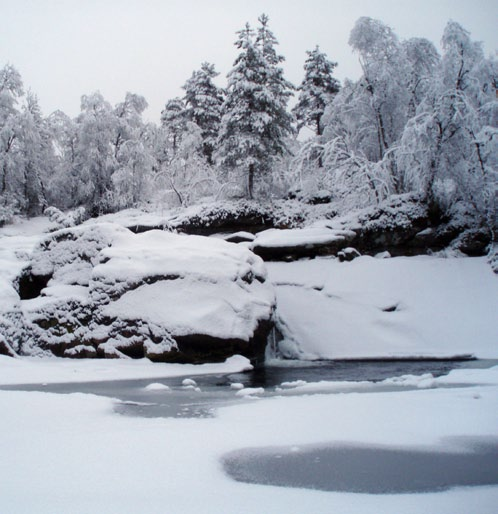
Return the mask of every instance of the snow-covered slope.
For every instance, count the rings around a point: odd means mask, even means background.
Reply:
[[[448,357],[465,354],[483,357],[498,357],[498,281],[484,258],[439,258],[426,256],[380,259],[365,256],[343,264],[335,259],[319,259],[289,263],[268,263],[270,277],[277,290],[277,323],[285,339],[278,345],[285,356],[309,359],[377,358],[392,357]]]

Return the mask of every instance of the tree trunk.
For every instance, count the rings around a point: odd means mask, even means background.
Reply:
[[[252,200],[253,198],[254,178],[254,164],[250,164],[249,166],[248,173],[248,198]]]

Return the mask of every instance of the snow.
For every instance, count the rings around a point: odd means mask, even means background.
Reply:
[[[266,512],[270,514],[306,513],[327,514],[331,512],[373,514],[418,514],[431,511],[440,514],[495,514],[498,497],[498,486],[456,488],[438,493],[377,495],[327,492],[238,483],[224,475],[220,460],[226,453],[245,448],[287,446],[292,451],[308,444],[354,444],[412,448],[433,447],[458,449],[460,437],[497,437],[498,367],[488,370],[458,370],[448,377],[465,375],[470,383],[463,387],[424,389],[388,392],[369,391],[347,394],[322,394],[273,398],[250,402],[241,397],[231,406],[219,409],[216,417],[203,419],[137,418],[114,414],[112,399],[80,394],[60,395],[38,392],[0,391],[1,422],[0,427],[0,474],[1,480],[0,511],[12,514],[70,512],[74,514],[96,512],[128,514],[137,512],[158,513],[168,512],[199,513],[237,512],[243,514]]]
[[[146,386],[145,389],[149,391],[169,391],[171,390],[169,386],[166,385],[161,383],[155,382],[156,383],[152,383]]]
[[[251,247],[282,248],[311,245],[311,246],[328,244],[352,239],[355,237],[355,233],[349,230],[336,229],[336,230],[325,227],[310,227],[299,229],[271,229],[264,231],[258,233]]]
[[[265,392],[264,388],[260,387],[255,388],[253,387],[249,387],[241,389],[240,389],[234,394],[239,397],[246,397],[258,395],[263,395]]]
[[[26,357],[12,358],[0,355],[0,385],[15,384],[58,383],[73,382],[102,381],[145,378],[158,378],[217,373],[235,373],[249,370],[253,368],[248,359],[239,355],[232,356],[222,363],[196,365],[190,364],[175,364],[153,363],[147,359],[110,360],[106,359],[79,359]]]
[[[262,260],[247,249],[218,239],[195,236],[185,236],[153,230],[142,234],[130,235],[101,252],[103,263],[95,267],[92,272],[93,290],[109,299],[119,297],[102,308],[102,315],[124,319],[145,319],[164,326],[174,335],[204,334],[225,339],[239,339],[247,341],[252,337],[259,321],[270,319],[274,303],[274,291],[266,279],[266,270]],[[157,280],[156,283],[147,283],[148,279]],[[142,284],[134,289],[133,284]]]
[[[162,227],[167,228],[170,226],[166,215],[155,213],[146,212],[138,209],[126,209],[116,213],[108,214],[95,218],[90,219],[85,222],[85,225],[88,225],[105,222],[118,224],[124,227],[132,229],[136,227]]]
[[[244,387],[236,381],[227,388],[234,400],[210,418],[135,418],[114,413],[114,399],[82,394],[58,395],[49,393],[0,390],[0,512],[50,514],[58,512],[120,514],[143,512],[217,513],[222,512],[284,514],[292,513],[411,514],[434,512],[441,514],[495,514],[498,501],[498,486],[456,488],[438,493],[391,495],[336,493],[239,483],[227,477],[220,462],[224,455],[240,449],[287,445],[292,452],[304,445],[351,443],[401,448],[428,447],[458,449],[458,438],[497,438],[498,366],[490,369],[458,369],[439,379],[429,375],[392,377],[381,382],[284,382],[277,390]],[[343,264],[332,258],[268,264],[268,275],[277,292],[279,327],[286,337],[280,346],[292,355],[309,358],[334,357],[445,356],[469,352],[481,357],[497,357],[497,280],[485,259],[423,257],[380,259],[361,257]],[[167,377],[189,377],[185,387],[196,389],[195,377],[204,373],[229,374],[252,368],[247,358],[235,356],[220,364],[190,365],[152,363],[148,359],[122,360],[68,359],[0,356],[0,384],[40,384],[144,378],[150,380],[147,390],[154,394],[168,391],[162,381]],[[122,251],[106,250],[105,263],[97,257],[95,276],[87,274],[88,280],[105,279],[108,265],[111,288],[122,280],[133,281],[139,276],[126,263],[126,254],[136,258],[141,277],[161,271],[173,245],[202,244],[196,238],[136,237],[127,233],[112,242]],[[22,225],[24,233],[0,231],[0,309],[12,308],[20,301],[10,282],[26,262],[40,236],[30,224]],[[244,273],[252,269],[265,276],[261,262],[233,261],[222,252],[228,247],[235,252],[248,252],[243,246],[209,242],[204,256],[218,255],[225,272],[242,288],[248,287]],[[28,307],[38,301],[47,306],[65,297],[84,302],[89,287],[60,271],[41,300],[22,302]],[[183,246],[183,259],[169,260],[176,275],[207,270],[206,280],[198,286],[205,292],[221,271],[209,258],[204,269]],[[154,292],[154,282],[124,293],[114,304],[142,288]],[[152,301],[148,293],[136,299],[140,302]]]
[[[229,240],[234,240],[238,239],[248,241],[254,241],[255,237],[255,235],[251,233],[244,231],[237,231],[239,232],[232,233],[222,236],[224,240],[231,239]]]
[[[289,357],[305,359],[327,358],[332,359],[370,358],[447,357],[471,354],[481,358],[498,357],[498,326],[497,322],[498,283],[485,258],[440,258],[427,256],[380,259],[364,256],[343,264],[334,259],[319,259],[289,263],[267,263],[270,278],[277,290],[277,321],[284,338],[280,345],[281,352]]]

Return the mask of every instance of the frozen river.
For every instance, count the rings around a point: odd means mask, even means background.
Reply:
[[[255,390],[260,398],[280,395],[309,394],[289,386],[303,383],[323,384],[323,388],[315,387],[313,393],[330,393],[331,389],[327,387],[330,382],[339,383],[332,392],[361,392],[365,388],[358,388],[356,383],[372,382],[378,383],[391,377],[406,375],[420,375],[429,373],[435,377],[447,374],[450,370],[462,367],[489,367],[494,361],[382,361],[317,361],[313,362],[291,361],[274,361],[270,364],[247,372],[227,374],[212,374],[196,376],[193,383],[188,377],[118,380],[76,383],[39,384],[0,386],[3,390],[40,391],[64,394],[77,393],[95,394],[116,399],[115,411],[122,414],[146,417],[209,417],[215,415],[217,407],[240,402],[245,396],[237,393],[242,388],[249,392],[249,388]],[[398,388],[392,384],[385,385],[379,384],[377,390],[392,390]]]

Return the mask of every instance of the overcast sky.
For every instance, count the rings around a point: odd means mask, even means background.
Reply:
[[[157,122],[166,100],[182,94],[181,87],[203,61],[213,62],[220,73],[218,84],[222,86],[237,54],[234,44],[235,34],[247,22],[256,27],[258,16],[264,12],[270,16],[270,26],[280,43],[279,51],[286,57],[285,67],[287,78],[296,85],[302,80],[305,52],[318,44],[330,59],[339,63],[335,73],[337,78],[359,78],[359,66],[347,43],[354,22],[361,16],[369,16],[381,20],[391,26],[400,38],[426,37],[438,45],[447,20],[453,19],[470,31],[473,39],[483,41],[486,54],[494,53],[498,48],[498,0],[202,0],[0,0],[0,67],[12,63],[22,75],[25,87],[37,94],[45,115],[59,108],[71,116],[78,115],[81,95],[100,90],[106,99],[114,104],[122,100],[127,90],[143,95],[150,105],[145,117]]]

